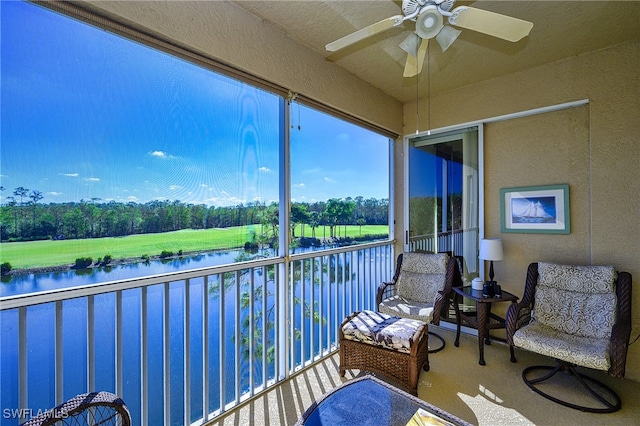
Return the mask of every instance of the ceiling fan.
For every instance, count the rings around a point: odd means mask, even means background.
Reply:
[[[407,77],[415,76],[421,72],[429,40],[435,38],[441,47],[443,52],[454,42],[461,32],[453,26],[468,29],[510,41],[516,42],[527,36],[533,27],[533,23],[516,18],[472,7],[462,6],[452,9],[456,0],[402,0],[402,15],[396,15],[373,24],[354,32],[326,45],[326,50],[332,52],[337,51],[369,37],[400,25],[407,21],[415,21],[415,30],[399,46],[408,53],[403,75]],[[449,22],[450,26],[444,24],[445,16]]]

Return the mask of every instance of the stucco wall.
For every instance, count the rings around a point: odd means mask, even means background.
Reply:
[[[485,128],[485,236],[503,238],[505,261],[495,263],[496,276],[508,291],[522,296],[527,265],[536,261],[553,261],[577,264],[610,264],[633,275],[634,287],[640,282],[640,84],[640,40],[634,42],[550,64],[431,98],[431,124],[435,128],[577,100],[590,99],[585,106],[529,117],[487,124]],[[501,233],[499,191],[503,187],[533,186],[568,182],[570,186],[570,208],[571,230],[570,235]],[[627,378],[640,380],[640,342],[630,346],[627,364]],[[632,340],[640,333],[640,291],[636,289],[633,296],[633,319]],[[415,103],[405,105],[405,134],[415,131]],[[396,205],[401,206],[401,191],[396,192]],[[427,108],[424,100],[419,108]],[[403,188],[400,180],[395,188]]]

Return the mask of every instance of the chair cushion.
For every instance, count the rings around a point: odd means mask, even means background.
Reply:
[[[411,319],[401,318],[371,311],[364,310],[343,325],[342,330],[345,339],[347,339],[378,346],[404,353],[410,353],[413,343],[418,343],[427,324],[422,321]]]
[[[423,303],[429,303],[433,304],[437,292],[443,288],[445,282],[448,258],[448,254],[444,253],[433,254],[404,252],[399,276],[396,284],[397,288],[397,294],[406,300]]]
[[[427,253],[405,252],[403,255],[403,259],[401,267],[401,271],[406,271],[418,273],[441,274],[446,274],[447,268],[447,263],[449,257],[447,253]]]
[[[609,339],[615,322],[616,306],[616,294],[590,294],[566,291],[547,287],[539,286],[536,290],[534,311],[532,313],[532,318],[560,332],[577,336],[604,339]]]
[[[534,309],[532,313],[532,318],[541,323],[562,333],[583,337],[609,340],[616,317],[616,305],[615,282],[617,275],[613,267],[600,267],[560,265],[540,262],[538,266],[539,277],[536,288]]]
[[[514,345],[521,348],[580,366],[599,370],[608,371],[611,365],[609,356],[610,346],[608,339],[599,339],[568,334],[561,332],[556,329],[536,321],[532,322],[516,331],[513,336]]]
[[[615,285],[617,281],[617,273],[613,266],[585,266],[563,265],[545,262],[538,262],[538,285],[542,285],[565,290],[587,293],[615,293],[616,290]]]
[[[433,302],[423,303],[407,300],[399,296],[394,296],[381,302],[378,309],[381,313],[419,320],[427,322],[431,322],[433,315]]]

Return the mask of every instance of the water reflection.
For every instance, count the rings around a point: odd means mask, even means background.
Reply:
[[[235,251],[214,252],[161,260],[133,263],[114,266],[106,266],[93,268],[32,274],[22,274],[11,276],[3,276],[0,288],[0,297],[16,295],[55,289],[73,287],[132,278],[175,272],[183,270],[214,266],[236,262],[240,259],[246,260],[245,250],[233,250]]]

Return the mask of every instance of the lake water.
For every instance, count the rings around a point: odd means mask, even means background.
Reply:
[[[149,395],[149,424],[182,424],[185,389],[182,380],[185,359],[183,355],[184,329],[181,325],[187,302],[196,320],[190,322],[190,336],[202,336],[202,322],[197,318],[202,302],[202,282],[193,281],[189,301],[183,299],[183,285],[169,286],[170,347],[171,419],[166,423],[162,417],[163,393],[163,317],[164,289],[162,285],[149,286],[147,292],[148,375]],[[203,371],[201,340],[196,337],[190,345],[191,357],[191,396],[192,422],[203,413],[201,390],[204,376],[208,375],[210,383],[209,412],[219,406],[219,386],[220,370],[218,355],[222,346],[225,356],[225,400],[230,403],[235,397],[235,330],[230,328],[235,322],[235,310],[239,303],[235,297],[235,289],[225,291],[225,306],[220,305],[219,297],[209,294],[209,366]],[[230,251],[205,254],[168,260],[78,271],[18,275],[0,286],[0,296],[5,296],[126,279],[231,263],[235,261],[244,251]],[[56,322],[55,303],[28,307],[27,324],[27,381],[29,408],[46,409],[55,406],[55,342]],[[139,423],[141,406],[140,391],[142,357],[140,350],[141,293],[138,288],[122,292],[123,328],[121,338],[124,346],[122,365],[124,384],[123,398],[130,409],[135,424]],[[63,364],[63,392],[66,398],[85,391],[87,372],[86,336],[87,312],[87,298],[64,301]],[[95,323],[103,332],[95,336],[96,389],[115,392],[115,294],[94,296]],[[0,332],[2,337],[0,387],[2,408],[19,408],[19,396],[15,385],[19,380],[18,315],[16,310],[0,312]],[[306,279],[304,286],[308,295],[313,293],[315,300],[329,300],[319,315],[332,318],[344,295],[340,294],[334,301],[328,287],[321,291]],[[241,382],[246,383],[249,369],[246,359],[240,359]],[[261,384],[261,361],[254,360],[255,382]],[[224,330],[217,327],[221,309],[224,314],[226,326]],[[315,347],[319,347],[319,323],[314,323]],[[0,421],[1,426],[18,424],[15,420],[2,417]],[[267,366],[267,378],[273,378],[275,366],[271,362]],[[296,323],[302,319],[299,305],[293,310]],[[296,342],[297,346],[304,344],[308,353],[310,342]],[[276,301],[270,296],[266,302],[272,307]],[[271,293],[275,290],[271,281],[268,285]],[[335,339],[335,334],[330,335],[324,338]],[[296,362],[300,362],[298,350]]]
[[[148,263],[137,263],[80,270],[72,270],[60,272],[33,274],[20,274],[8,277],[4,277],[0,289],[0,297],[23,294],[55,289],[80,286],[139,277],[175,272],[187,269],[193,269],[211,266],[233,263],[244,250],[214,252],[192,256],[186,256],[163,261],[152,261]]]

